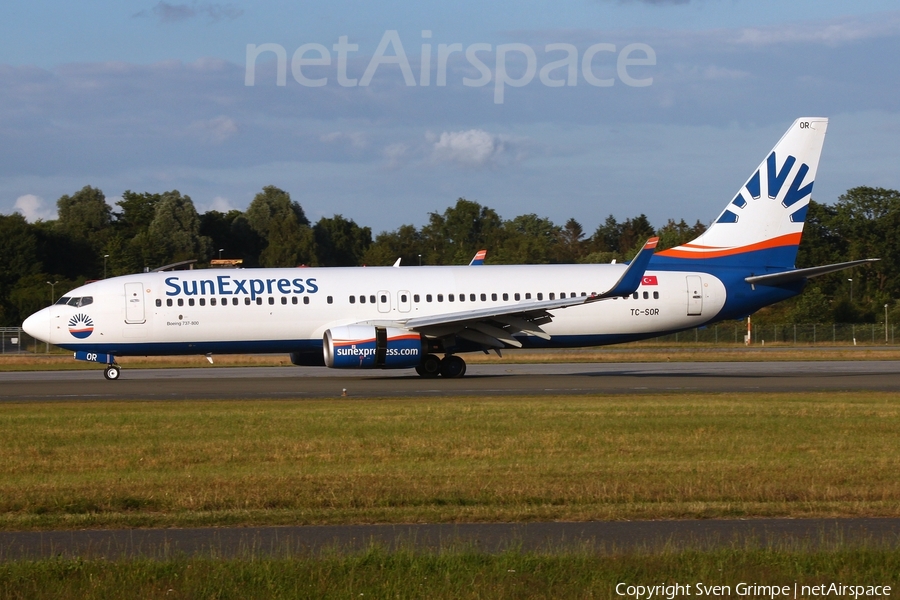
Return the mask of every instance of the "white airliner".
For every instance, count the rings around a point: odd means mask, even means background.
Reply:
[[[725,320],[745,317],[760,308],[799,294],[809,277],[848,268],[866,260],[802,269],[793,268],[827,126],[826,118],[803,118],[796,120],[706,232],[692,242],[653,254],[657,241],[653,237],[629,264],[462,266],[391,267],[207,270],[142,273],[89,283],[66,294],[57,303],[28,317],[22,326],[32,337],[74,351],[76,359],[106,364],[106,379],[119,378],[118,356],[235,353],[289,353],[293,364],[351,369],[415,368],[421,376],[461,377],[467,368],[459,353],[525,347],[547,348],[597,346],[644,339]]]

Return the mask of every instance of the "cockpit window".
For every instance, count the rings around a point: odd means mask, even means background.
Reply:
[[[55,302],[55,304],[60,305],[64,305],[68,304],[71,299],[72,298],[68,297],[63,296]]]
[[[56,304],[67,304],[74,307],[81,307],[89,305],[93,303],[93,299],[91,296],[79,297],[62,298]],[[63,302],[64,299],[67,302]]]

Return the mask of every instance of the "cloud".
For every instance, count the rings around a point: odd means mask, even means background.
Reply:
[[[443,132],[433,144],[432,159],[437,162],[445,162],[470,167],[480,167],[500,161],[506,151],[507,137],[490,133],[481,129],[471,129],[466,131],[448,132]],[[425,139],[433,138],[433,133]]]
[[[735,44],[744,45],[763,46],[777,44],[807,43],[833,45],[848,43],[900,34],[900,12],[881,13],[877,19],[867,19],[851,16],[823,21],[814,21],[759,28],[744,28],[739,30],[732,40]]]
[[[242,15],[243,11],[231,4],[203,3],[194,2],[190,6],[186,4],[171,4],[164,1],[160,1],[150,9],[141,11],[135,14],[134,17],[155,17],[161,23],[174,23],[191,19],[195,17],[204,15],[208,17],[211,22],[216,22],[225,18],[232,20]]]
[[[33,194],[27,194],[17,198],[14,205],[14,210],[21,213],[28,222],[34,222],[38,220],[47,220],[56,218],[56,211],[51,208],[45,207],[45,201],[40,197]]]
[[[358,132],[352,132],[348,133],[344,132],[331,132],[320,136],[319,140],[326,143],[345,142],[349,142],[352,147],[358,149],[363,149],[368,145],[365,134]]]
[[[235,121],[229,117],[223,116],[219,116],[208,120],[194,121],[188,128],[190,132],[205,142],[216,144],[221,144],[238,132],[238,127]]]

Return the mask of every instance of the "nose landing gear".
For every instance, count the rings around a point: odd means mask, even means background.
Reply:
[[[120,367],[115,364],[108,364],[104,371],[104,377],[108,380],[117,380],[120,375]]]

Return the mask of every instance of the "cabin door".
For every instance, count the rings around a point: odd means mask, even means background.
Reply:
[[[143,283],[126,283],[125,288],[126,316],[125,321],[130,324],[139,324],[145,322],[145,313],[143,287]]]
[[[687,316],[699,316],[702,314],[703,294],[701,277],[697,275],[686,276],[687,288]]]

